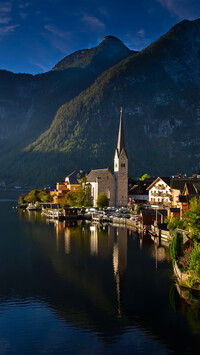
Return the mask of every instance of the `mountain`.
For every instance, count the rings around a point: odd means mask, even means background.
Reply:
[[[49,127],[59,107],[72,99],[85,89],[90,86],[99,75],[109,67],[114,65],[129,56],[137,52],[131,51],[118,39],[108,35],[98,46],[90,49],[76,52],[66,57],[49,72],[33,76],[28,74],[16,74],[0,69],[0,157],[3,167],[0,173],[0,185],[2,180],[7,182],[16,181],[25,183],[29,179],[29,175],[24,172],[22,176],[19,172],[18,164],[20,165],[19,157],[16,161],[16,154],[20,152],[24,147],[38,137],[44,131]]]
[[[14,74],[0,69],[0,88],[1,92],[0,99],[0,139],[3,140],[16,138],[22,135],[27,139],[27,135],[31,139],[48,128],[53,119],[58,108],[63,104],[75,97],[82,91],[92,84],[99,75],[108,68],[134,53],[125,46],[121,41],[116,38],[108,35],[98,46],[91,49],[78,51],[66,57],[49,72],[35,76],[27,74]]]
[[[69,68],[88,68],[91,72],[96,71],[98,67],[105,70],[109,67],[113,66],[114,64],[127,57],[131,54],[135,54],[138,52],[129,50],[119,39],[113,36],[105,36],[102,42],[96,47],[89,49],[79,50],[61,60],[52,70],[63,70]],[[115,58],[115,63],[113,62]]]
[[[61,179],[72,170],[108,167],[112,168],[114,151],[116,144],[120,106],[123,106],[123,113],[129,163],[129,175],[135,177],[147,173],[154,175],[165,175],[179,172],[186,173],[196,172],[199,167],[200,147],[199,131],[200,127],[200,105],[199,101],[200,77],[200,20],[190,21],[185,20],[176,25],[166,34],[139,53],[131,53],[99,74],[87,88],[81,88],[79,93],[59,107],[57,112],[48,129],[30,144],[25,144],[15,155],[12,150],[0,160],[3,171],[1,175],[5,180],[9,179],[10,173],[19,181],[29,180],[33,183],[51,183]],[[79,51],[66,58],[55,66],[51,74],[61,73],[74,69],[79,65],[79,69],[92,71],[102,62],[98,47],[90,52]],[[113,45],[118,40],[107,36],[100,46],[104,47],[111,40]]]

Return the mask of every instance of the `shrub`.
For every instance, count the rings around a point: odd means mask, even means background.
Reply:
[[[143,211],[144,207],[145,206],[138,206],[140,205],[136,206],[136,211],[138,215],[142,209]]]
[[[179,259],[179,258],[183,256],[183,238],[182,233],[175,232],[177,233],[174,236],[170,245],[170,255],[173,263]]]
[[[194,248],[190,245],[187,249],[184,250],[184,254],[181,258],[180,256],[179,262],[179,265],[185,270],[189,267],[190,255],[193,249]]]
[[[102,209],[103,208],[108,206],[109,204],[109,200],[106,194],[104,193],[102,193],[98,195],[97,202],[97,206]]]
[[[194,248],[191,253],[190,255],[189,264],[189,270],[193,270],[198,277],[200,277],[200,244],[196,243],[195,242]]]
[[[177,217],[172,217],[174,218],[169,219],[171,218],[166,218],[165,221],[167,224],[167,228],[169,231],[171,235],[175,229],[178,228],[183,229],[184,227],[184,222]]]

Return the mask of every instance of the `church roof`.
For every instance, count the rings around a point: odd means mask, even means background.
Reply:
[[[117,147],[117,151],[118,155],[122,152],[123,148],[125,150],[126,156],[127,154],[125,146],[125,142],[124,131],[123,122],[122,109],[121,107],[120,116],[120,120],[118,136]]]
[[[68,180],[70,184],[70,185],[74,185],[79,184],[81,179],[86,175],[86,172],[82,170],[78,171],[74,171],[68,175],[66,176],[65,181],[67,181]]]
[[[97,180],[95,179],[101,178],[105,175],[104,174],[108,172],[113,176],[113,175],[108,168],[104,169],[101,169],[91,170],[89,174],[87,176],[87,182],[94,182]]]

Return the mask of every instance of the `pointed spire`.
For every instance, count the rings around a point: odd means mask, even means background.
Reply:
[[[120,113],[120,119],[119,130],[118,137],[117,148],[118,154],[120,154],[123,148],[124,148],[124,149],[126,153],[125,144],[124,132],[123,125],[123,119],[122,115],[123,111],[121,106]]]

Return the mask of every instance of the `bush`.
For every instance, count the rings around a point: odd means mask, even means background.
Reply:
[[[98,195],[97,202],[97,206],[102,209],[103,208],[108,206],[109,204],[109,200],[106,194],[104,193],[102,193]]]
[[[190,233],[190,237],[195,241],[200,240],[200,198],[195,197],[191,199],[189,207],[189,210],[184,213],[183,218],[188,229]]]
[[[169,231],[171,235],[175,229],[178,228],[183,229],[184,227],[184,222],[179,219],[181,218],[175,217],[171,218],[166,218],[165,221],[167,224],[167,228]]]
[[[184,270],[188,269],[189,266],[190,256],[193,249],[194,248],[190,245],[187,249],[184,250],[184,254],[181,258],[180,256],[179,263],[179,264]]]
[[[196,275],[192,274],[190,276],[186,281],[186,285],[189,287],[198,287],[200,284],[200,280]]]
[[[189,262],[189,270],[193,270],[198,277],[200,277],[200,244],[195,243],[194,248],[191,253],[190,255]]]
[[[139,214],[140,212],[140,211],[144,209],[144,206],[142,206],[138,205],[137,207],[136,205],[136,213]]]
[[[183,238],[182,233],[175,232],[177,233],[174,236],[170,245],[170,255],[173,263],[179,259],[179,258],[183,256]]]

